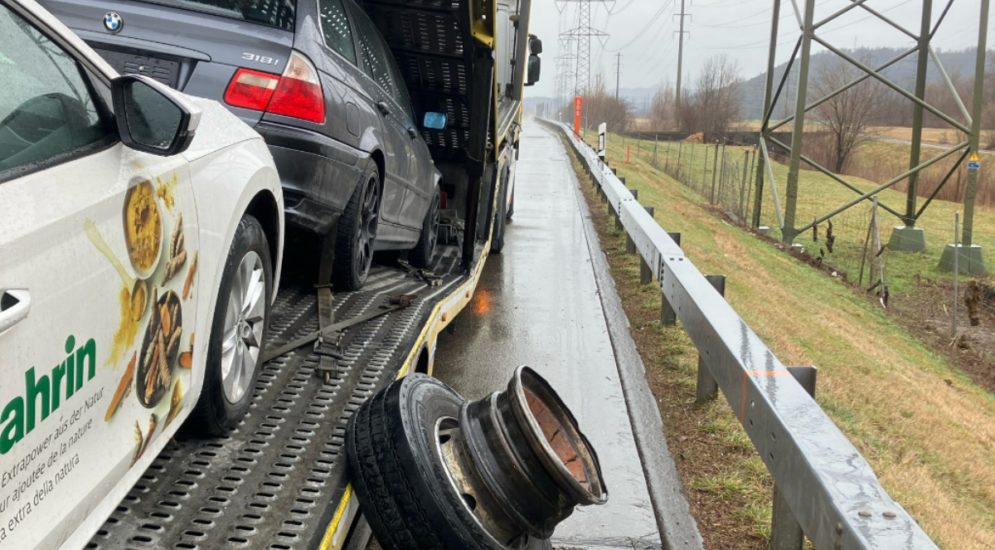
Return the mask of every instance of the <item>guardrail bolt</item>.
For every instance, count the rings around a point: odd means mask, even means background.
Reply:
[[[696,392],[696,403],[702,403],[716,398],[718,394],[718,386],[707,365],[702,355],[699,353],[697,385]],[[726,280],[725,276],[717,275],[709,275],[705,277],[711,285],[724,297],[725,295]]]

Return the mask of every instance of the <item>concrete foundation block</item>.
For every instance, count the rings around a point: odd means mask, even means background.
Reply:
[[[906,252],[923,252],[926,248],[926,244],[925,233],[923,229],[918,227],[913,227],[899,226],[894,229],[889,241],[888,246],[890,250]]]
[[[982,247],[978,245],[972,245],[969,247],[961,245],[948,244],[945,248],[941,257],[939,267],[942,271],[953,272],[956,257],[960,274],[980,276],[987,274],[983,258]]]

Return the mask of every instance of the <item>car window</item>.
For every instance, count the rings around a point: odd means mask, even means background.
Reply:
[[[355,18],[358,27],[357,31],[359,39],[360,51],[367,73],[393,98],[398,98],[398,89],[391,71],[387,54],[383,47],[377,30],[369,19],[363,15]]]
[[[321,26],[323,31],[325,44],[330,48],[354,63],[357,61],[353,36],[347,16],[341,0],[319,0]]]
[[[386,56],[388,60],[388,66],[392,76],[392,80],[396,83],[396,89],[395,98],[399,105],[401,105],[413,120],[413,113],[410,96],[407,87],[406,83],[390,50],[386,43],[381,40],[382,46],[386,52]]]
[[[5,88],[0,97],[0,181],[21,173],[49,165],[111,137],[111,126],[103,115],[78,63],[60,47],[7,7],[0,5],[0,80]]]
[[[198,11],[220,16],[268,26],[288,31],[294,30],[296,18],[296,0],[143,0],[149,3],[161,4],[180,8]]]

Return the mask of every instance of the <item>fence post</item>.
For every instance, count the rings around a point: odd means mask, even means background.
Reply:
[[[715,146],[715,151],[713,157],[712,179],[711,183],[710,204],[715,204],[716,178],[718,165],[719,143],[720,142],[716,141]],[[707,158],[706,160],[706,166],[707,164]]]
[[[716,204],[722,205],[724,192],[726,186],[725,179],[727,175],[727,166],[728,160],[727,158],[725,144],[722,147],[718,189],[716,200]]]
[[[662,295],[661,316],[661,323],[665,326],[675,326],[677,321],[676,313],[667,299],[665,295]],[[681,233],[667,233],[673,241],[680,247],[682,238]],[[661,272],[661,277],[664,275]]]
[[[705,154],[703,167],[702,172],[702,176],[701,191],[704,195],[704,190],[707,179],[707,174],[709,154],[709,148],[707,144],[704,144],[704,154]]]
[[[802,550],[804,542],[804,534],[798,522],[776,484],[773,491],[772,523],[770,545],[770,550]],[[816,366],[803,366],[801,367],[788,367],[789,372],[814,399],[817,374]]]
[[[955,213],[954,232],[954,250],[953,291],[952,315],[951,338],[957,338],[957,323],[959,296],[959,267],[960,245],[960,212]]]
[[[740,183],[739,216],[745,226],[746,224],[745,216],[746,184],[750,161],[750,151],[746,150],[744,153],[744,157],[743,172]]]
[[[681,167],[681,161],[683,145],[683,141],[678,141],[678,154],[675,172],[677,179],[680,179]]]
[[[696,402],[701,403],[716,398],[718,394],[718,386],[707,365],[700,353],[699,354],[697,383],[696,390]],[[719,275],[709,275],[705,277],[721,296],[725,296],[726,277]]]
[[[645,259],[640,254],[640,281],[643,285],[651,283],[653,278],[653,273],[651,268],[647,263]],[[655,208],[651,206],[644,206],[646,211],[652,218],[655,214]]]

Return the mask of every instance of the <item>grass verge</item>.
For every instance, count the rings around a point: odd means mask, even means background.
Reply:
[[[961,549],[995,548],[995,399],[922,344],[867,298],[721,219],[700,196],[639,160],[620,168],[629,186],[638,189],[641,203],[656,207],[656,217],[667,230],[681,232],[688,257],[704,272],[728,275],[727,292],[730,303],[785,364],[816,364],[820,370],[817,400],[868,460],[890,494],[908,510],[940,546]],[[624,234],[615,230],[582,175],[588,201],[668,432],[667,436],[694,513],[709,548],[762,548],[769,535],[771,479],[723,398],[701,406],[693,404],[697,354],[681,330],[659,325],[659,292],[656,285],[640,285],[638,259],[624,253]]]

